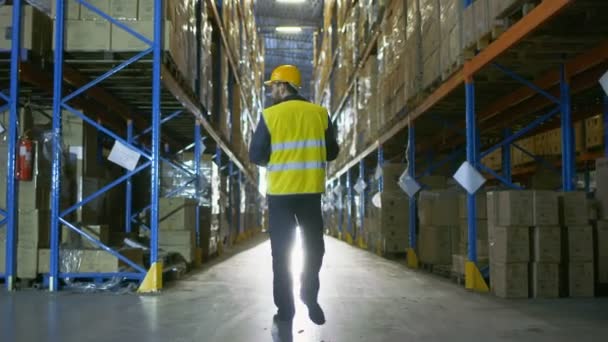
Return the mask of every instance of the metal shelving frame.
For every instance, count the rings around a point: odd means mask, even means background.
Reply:
[[[141,281],[140,292],[155,292],[162,288],[162,265],[158,253],[158,233],[160,185],[159,181],[160,163],[165,162],[193,178],[186,185],[195,184],[196,192],[200,194],[200,160],[204,139],[201,129],[205,130],[207,136],[215,141],[216,145],[238,169],[239,186],[245,182],[257,185],[257,181],[248,165],[231,150],[230,141],[217,132],[207,118],[207,112],[196,96],[184,87],[163,57],[163,0],[156,0],[154,4],[154,38],[149,39],[84,0],[77,0],[80,4],[122,30],[147,44],[148,48],[130,57],[108,71],[91,80],[72,66],[63,49],[65,25],[65,0],[55,0],[56,12],[52,78],[33,65],[21,60],[20,37],[21,10],[25,2],[17,0],[13,5],[13,23],[10,68],[10,93],[0,92],[0,96],[9,110],[7,184],[7,208],[0,210],[0,223],[7,227],[6,273],[2,275],[8,289],[13,289],[15,278],[16,204],[15,158],[17,138],[18,98],[20,82],[27,82],[53,95],[52,131],[53,129],[51,208],[51,248],[50,272],[45,277],[50,291],[59,291],[61,279],[103,279],[119,277]],[[64,210],[60,206],[60,196],[62,187],[61,166],[62,114],[64,110],[76,116],[99,131],[140,154],[144,159],[133,171],[129,171],[90,196]],[[134,222],[150,232],[150,269],[146,269],[123,256],[116,250],[104,244],[68,220],[67,216],[121,183],[126,183],[126,209],[125,232],[132,232]],[[62,226],[67,227],[100,248],[113,255],[132,268],[133,272],[101,273],[64,273],[59,268],[60,248],[60,231]],[[101,83],[113,77],[128,67],[144,60],[148,58],[152,66],[149,78],[151,85],[151,100],[150,127],[142,128],[141,117],[133,116],[126,106],[102,88]],[[194,167],[190,169],[162,153],[161,124],[180,116],[182,112],[192,114],[194,121],[194,142],[181,151],[193,148],[195,153]],[[150,226],[146,227],[136,220],[139,213],[133,213],[132,207],[133,191],[132,177],[147,168],[151,168],[151,192],[150,205],[144,209],[150,211]],[[120,120],[106,120],[107,127],[88,115],[107,116],[77,97],[84,94],[105,105],[127,120],[121,124]],[[240,78],[229,48],[215,3],[210,0],[198,0],[198,9],[205,1],[213,11],[230,61],[231,72],[239,85]],[[170,93],[184,109],[179,111],[169,110],[171,106],[163,107],[163,88]],[[198,244],[200,235],[199,219],[200,215],[197,209],[196,231]],[[172,137],[164,135],[162,139],[172,143]],[[245,95],[242,88],[240,96],[244,99]],[[150,133],[151,139],[142,138]],[[170,193],[181,191],[182,187]]]
[[[608,41],[599,37],[592,36],[586,45],[576,46],[574,56],[569,60],[562,58],[560,67],[534,77],[534,81],[529,81],[527,76],[500,64],[501,58],[519,47],[518,44],[537,32],[547,28],[551,21],[569,12],[569,8],[599,3],[569,0],[543,0],[533,9],[524,15],[501,35],[449,77],[412,108],[404,107],[396,117],[400,118],[386,130],[380,132],[378,137],[355,157],[329,176],[329,183],[350,173],[357,165],[368,158],[376,151],[380,154],[391,142],[396,149],[394,141],[407,134],[410,146],[408,153],[408,172],[411,177],[418,179],[446,163],[457,160],[466,151],[466,160],[479,171],[514,189],[521,188],[513,182],[513,176],[531,170],[523,167],[513,169],[511,158],[511,146],[530,156],[539,164],[554,168],[555,164],[546,162],[515,143],[517,139],[529,136],[532,131],[549,130],[554,124],[547,122],[559,114],[562,136],[562,159],[559,167],[562,175],[562,191],[571,191],[575,189],[576,166],[577,158],[574,147],[573,112],[572,96],[597,85],[598,71],[608,60]],[[416,152],[425,151],[432,153],[438,143],[437,138],[446,140],[445,136],[433,138],[418,138],[414,128],[421,118],[428,120],[437,115],[439,105],[448,113],[447,100],[451,106],[455,120],[459,116],[455,112],[465,113],[460,118],[464,124],[452,127],[448,140],[453,147],[464,142],[464,148],[455,149],[445,158],[430,165],[423,173],[416,175],[415,164]],[[465,287],[479,291],[487,291],[488,287],[477,265],[475,195],[469,194],[467,200],[469,245]],[[489,68],[498,73],[510,76],[511,82],[522,86],[509,92],[496,94],[497,101],[486,103],[487,99],[476,94],[476,89],[486,91],[483,81],[476,86],[475,77],[488,72]],[[415,198],[410,201],[410,248],[407,259],[414,259],[412,266],[417,265],[416,252],[416,203]],[[500,173],[483,165],[480,160],[496,149],[502,149],[502,169]],[[481,132],[483,128],[501,129],[502,140],[492,147],[482,146]],[[604,114],[605,154],[608,155],[608,96],[604,96],[600,111]],[[505,117],[508,108],[512,112],[519,109],[517,118],[493,122],[493,118]],[[600,154],[589,152],[580,154],[578,160],[586,162]],[[373,35],[359,64],[363,64],[377,36]],[[352,83],[344,94],[339,94],[341,100],[336,114],[350,94]],[[566,32],[558,30],[554,41],[558,44]],[[522,127],[513,128],[516,121],[529,121]],[[348,80],[356,80],[360,66]],[[465,7],[470,6],[474,0],[462,0]],[[542,116],[537,112],[550,108],[548,113]],[[588,111],[585,115],[589,114],[589,108],[577,108],[576,111]],[[457,102],[459,96],[464,96],[464,102]],[[423,141],[416,146],[416,140]],[[539,64],[539,71],[544,72]]]
[[[0,113],[8,109],[9,115],[9,119],[8,126],[5,133],[8,137],[8,149],[7,156],[8,164],[6,170],[6,183],[7,187],[6,196],[6,209],[0,209],[0,229],[6,229],[6,242],[5,273],[0,275],[0,279],[4,279],[6,287],[9,291],[14,289],[16,276],[16,242],[17,238],[16,234],[17,230],[17,206],[18,200],[17,183],[15,179],[16,159],[18,127],[19,85],[19,67],[21,56],[21,21],[22,3],[16,0],[12,10],[13,22],[13,27],[11,35],[10,85],[8,95],[0,90],[0,98],[8,104],[0,107]]]

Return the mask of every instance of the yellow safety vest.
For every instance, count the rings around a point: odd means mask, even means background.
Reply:
[[[268,108],[262,113],[271,138],[271,154],[267,169],[267,194],[272,195],[309,194],[321,193],[325,192],[325,169],[327,157],[325,142],[325,132],[328,127],[328,114],[325,108],[302,100],[289,100]]]

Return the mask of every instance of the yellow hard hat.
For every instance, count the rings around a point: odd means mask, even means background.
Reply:
[[[296,66],[292,65],[281,65],[274,69],[269,80],[264,83],[265,85],[269,86],[276,82],[284,82],[288,83],[297,88],[301,87],[301,74],[299,70]]]

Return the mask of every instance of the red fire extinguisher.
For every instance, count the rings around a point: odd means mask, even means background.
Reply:
[[[33,141],[26,136],[19,138],[17,159],[16,168],[16,179],[20,181],[32,181],[33,159],[33,148],[34,144]]]

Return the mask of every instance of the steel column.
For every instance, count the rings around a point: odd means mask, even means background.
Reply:
[[[410,122],[408,126],[408,147],[407,151],[408,167],[408,173],[411,178],[415,179],[416,170],[415,167],[416,160],[415,159],[416,152],[415,137],[415,127],[413,122]],[[417,214],[417,205],[416,196],[409,197],[409,238],[410,248],[415,251],[417,246],[417,222],[416,218]]]
[[[381,144],[378,148],[378,167],[382,168],[384,164],[384,151],[382,146]],[[384,188],[384,178],[382,173],[381,175],[377,181],[378,183],[378,190],[379,192],[383,192]]]
[[[62,114],[62,102],[63,60],[63,52],[65,0],[56,0],[55,40],[54,55],[54,76],[53,99],[53,118],[52,122],[53,132],[52,174],[51,193],[51,232],[50,247],[51,251],[50,264],[49,290],[52,292],[59,290],[59,284],[58,280],[59,270],[59,245],[60,223],[61,174],[61,136]]]
[[[512,168],[511,147],[508,145],[502,145],[502,175],[507,182],[512,182]],[[504,130],[504,135],[505,139],[512,135],[512,131],[509,127]]]
[[[467,150],[467,160],[472,166],[477,167],[477,160],[479,152],[477,143],[478,139],[477,124],[475,114],[475,90],[473,80],[468,80],[465,82],[466,102],[466,130],[467,142],[466,146]],[[468,260],[475,263],[477,262],[477,253],[476,238],[477,234],[476,219],[477,215],[476,210],[476,198],[475,194],[467,194],[467,208],[468,230]]]
[[[344,222],[344,196],[342,191],[341,190],[338,194],[339,198],[339,203],[340,205],[338,209],[338,228],[341,236],[344,232],[343,226]],[[342,181],[341,177],[338,177],[337,181],[338,183],[338,187],[341,187],[342,183]]]
[[[128,177],[126,181],[126,187],[125,214],[126,212],[125,221],[125,229],[126,233],[132,233],[132,218],[131,220],[132,212],[132,177]],[[134,139],[133,136],[133,121],[128,119],[127,126],[127,140],[131,145]]]
[[[591,181],[590,172],[590,168],[589,161],[587,161],[585,162],[584,181],[585,193],[589,195],[591,191],[590,183]]]
[[[21,17],[22,1],[14,1],[12,14],[13,26],[12,24],[10,75],[9,123],[8,132],[8,161],[7,166],[6,221],[6,256],[5,275],[6,288],[10,291],[14,290],[15,273],[16,237],[17,228],[18,224],[17,219],[17,205],[18,201],[17,194],[17,185],[15,179],[15,174],[17,142],[18,126],[17,128],[18,116],[19,82],[19,70],[21,35]]]
[[[353,228],[352,215],[353,194],[351,180],[351,170],[349,169],[346,174],[347,198],[347,212],[348,216],[347,221],[347,233],[350,234],[351,238],[352,238]]]
[[[200,172],[201,164],[202,142],[200,122],[197,120],[195,124],[194,133],[195,142],[194,153],[194,158],[195,178],[196,176],[195,185],[195,190],[197,202],[195,215],[196,217],[195,229],[196,231],[196,245],[200,248],[200,206],[201,184],[200,185],[201,171]]]
[[[360,200],[359,207],[360,220],[359,221],[358,238],[362,238],[363,236],[364,223],[365,207],[365,198],[366,200],[365,191],[366,193],[365,188],[359,195]],[[359,161],[359,178],[365,182],[365,169],[364,160]]]
[[[150,264],[155,265],[158,261],[158,238],[159,204],[160,190],[159,181],[161,138],[160,134],[161,127],[160,123],[161,119],[161,76],[162,54],[163,30],[163,0],[155,0],[154,5],[154,21],[153,58],[152,101],[152,137],[151,148],[152,152],[151,169],[151,200],[150,223]]]
[[[560,94],[561,121],[562,129],[562,185],[563,191],[574,191],[575,161],[575,147],[573,142],[573,138],[574,133],[571,114],[571,104],[569,80],[567,78],[565,65],[561,65]]]

